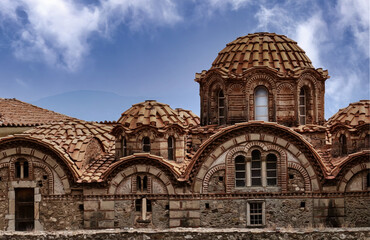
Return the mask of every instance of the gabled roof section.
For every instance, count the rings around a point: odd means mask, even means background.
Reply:
[[[188,110],[180,109],[173,110],[169,105],[157,102],[154,100],[147,100],[143,102],[134,105],[131,108],[124,112],[118,121],[122,126],[129,130],[135,130],[144,126],[148,126],[153,127],[159,129],[166,129],[172,126],[178,126],[184,129],[199,125],[200,121],[198,116]]]
[[[354,103],[350,103],[348,107],[341,109],[335,114],[330,118],[328,119],[327,126],[329,127],[333,127],[336,125],[343,125],[349,128],[354,128],[360,125],[366,124],[370,124],[370,100],[363,100]]]
[[[4,98],[0,98],[0,126],[18,126],[22,127],[25,126],[31,126],[31,127],[49,123],[53,121],[58,121],[70,119],[74,119],[68,116],[45,109],[36,106],[19,100],[14,98],[10,99]]]
[[[109,133],[112,131],[112,126],[92,122],[88,122],[81,120],[73,119],[75,120],[68,120],[50,123],[50,124],[39,126],[33,129],[26,131],[25,134],[38,139],[49,142],[54,147],[62,149],[64,153],[68,155],[71,160],[76,166],[79,171],[82,171],[81,167],[84,160],[88,144],[90,143],[92,139],[97,139],[101,144],[104,153],[101,157],[114,152],[115,144],[115,137]]]

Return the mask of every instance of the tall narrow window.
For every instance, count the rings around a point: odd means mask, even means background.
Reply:
[[[245,187],[246,185],[246,164],[245,157],[241,155],[240,155],[235,158],[235,186],[238,187]]]
[[[15,178],[21,178],[21,165],[19,161],[15,162]]]
[[[137,191],[141,191],[142,184],[141,183],[141,178],[142,177],[138,176],[136,178],[136,183]]]
[[[121,152],[122,150],[121,155],[122,157],[127,156],[127,142],[126,138],[122,136],[121,143]]]
[[[272,154],[268,154],[267,156],[266,163],[266,171],[267,185],[270,186],[276,186],[277,184],[277,159],[276,155]]]
[[[304,88],[301,88],[299,96],[299,121],[300,125],[305,125],[306,123],[306,90],[305,92]]]
[[[341,134],[339,138],[339,151],[341,155],[343,155],[347,154],[347,143],[346,136],[343,134]]]
[[[150,152],[151,148],[150,143],[150,138],[148,137],[144,137],[142,143],[143,141],[143,151],[146,152]]]
[[[148,186],[148,178],[149,177],[145,176],[143,178],[143,191],[145,191],[146,193]]]
[[[260,86],[255,89],[255,97],[254,101],[255,107],[255,120],[259,120],[268,121],[268,92],[266,88],[262,86]]]
[[[366,149],[370,148],[370,135],[368,134],[366,134],[364,141],[365,149]]]
[[[218,93],[218,115],[219,125],[221,125],[225,124],[225,99],[224,94],[222,90],[221,89]]]
[[[170,136],[168,139],[168,159],[170,160],[174,160],[175,158],[175,146],[174,148],[175,144],[174,137]]]
[[[252,152],[251,171],[251,185],[254,186],[260,186],[262,185],[261,176],[261,155],[260,151],[256,150],[253,150]]]

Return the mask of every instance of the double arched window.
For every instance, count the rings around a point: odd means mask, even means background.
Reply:
[[[168,137],[168,160],[174,160],[175,158],[175,141],[173,136],[169,136],[171,137]]]
[[[29,177],[29,164],[27,160],[25,159],[19,159],[14,163],[15,167],[15,178],[18,179],[25,179]]]
[[[272,153],[267,154],[264,158],[259,150],[253,150],[251,154],[251,158],[249,162],[244,155],[237,155],[234,160],[235,164],[235,187],[239,188],[242,187],[267,186],[277,186],[277,156]]]
[[[219,125],[221,125],[225,124],[225,98],[224,94],[222,90],[221,89],[218,93],[218,121]]]
[[[255,90],[255,95],[254,93],[255,99],[254,98],[255,109],[255,120],[269,121],[268,120],[268,93],[267,89],[263,86],[258,86]]]

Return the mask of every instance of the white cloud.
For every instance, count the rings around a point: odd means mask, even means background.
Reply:
[[[301,48],[304,49],[315,67],[323,67],[320,54],[324,48],[322,45],[327,39],[326,33],[327,35],[326,27],[327,29],[325,22],[323,21],[320,12],[305,21],[299,23],[296,29],[295,34],[291,37],[296,40]]]
[[[369,37],[370,13],[370,2],[367,0],[355,0],[357,1],[349,0],[340,0],[338,3],[336,10],[337,10],[338,14],[339,21],[337,23],[339,28],[343,31],[348,30],[353,32],[358,47],[361,51],[368,59],[370,57],[369,44],[370,46]]]
[[[248,0],[208,0],[207,3],[208,7],[212,8],[209,10],[220,9],[224,9],[228,6],[232,6],[230,7],[234,10],[237,10],[242,7],[243,7],[249,2],[251,2]]]
[[[93,33],[97,33],[106,36],[120,24],[126,24],[132,29],[138,29],[143,25],[148,23],[152,27],[166,25],[171,25],[181,20],[177,12],[176,5],[170,0],[102,0],[96,5],[81,5],[77,1],[69,0],[2,0],[0,3],[0,18],[1,22],[8,21],[15,25],[16,34],[13,38],[12,46],[16,57],[24,60],[43,61],[51,65],[57,65],[72,71],[76,70],[89,50],[89,39]],[[3,24],[2,28],[6,29],[8,27]],[[15,29],[8,29],[13,32]]]

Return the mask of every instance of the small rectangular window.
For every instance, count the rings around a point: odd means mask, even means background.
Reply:
[[[250,225],[262,225],[263,223],[263,203],[261,202],[258,202],[254,203],[249,203],[249,209]]]

